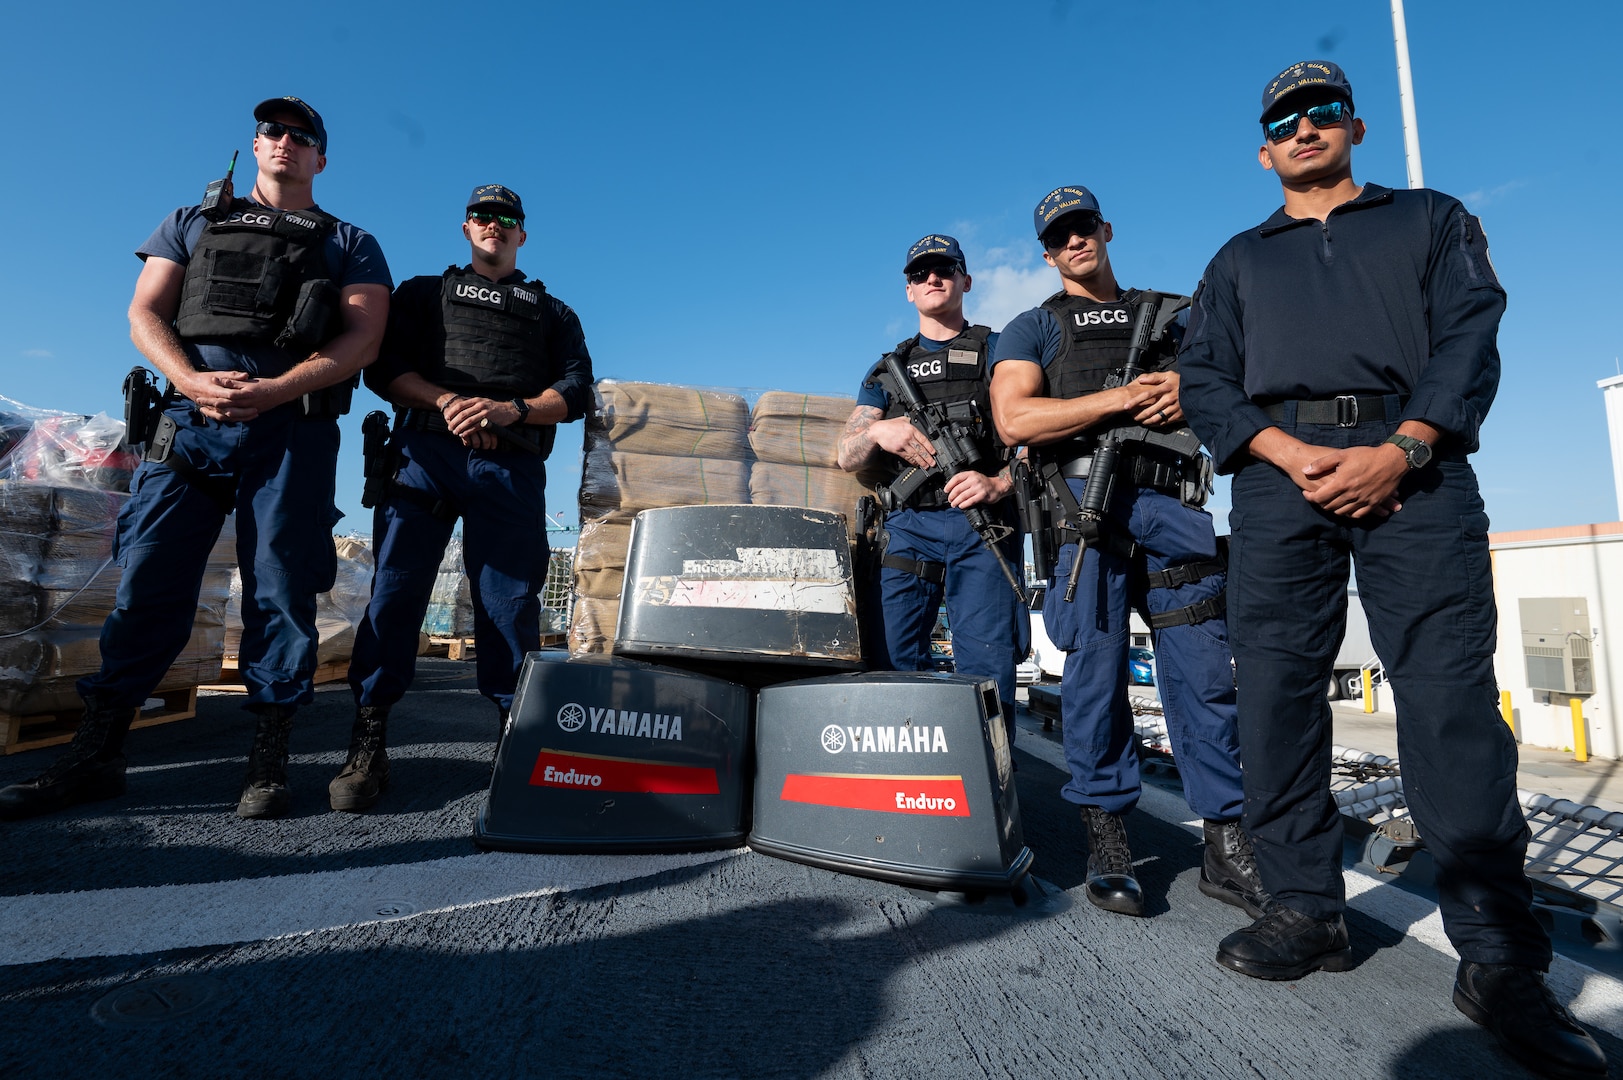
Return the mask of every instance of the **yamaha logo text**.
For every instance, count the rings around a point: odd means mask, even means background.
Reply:
[[[948,747],[943,728],[939,726],[845,726],[830,724],[823,729],[820,738],[823,748],[830,753],[840,753],[848,748],[854,753],[948,753]]]
[[[649,738],[682,741],[682,716],[649,712],[632,709],[622,710],[610,707],[596,707],[584,706],[570,702],[561,707],[556,715],[558,725],[564,732],[575,733],[587,726],[591,734]]]

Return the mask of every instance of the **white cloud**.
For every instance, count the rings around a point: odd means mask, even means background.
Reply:
[[[23,357],[46,359],[53,358],[54,354],[48,349],[24,349],[21,354]]]
[[[1523,187],[1527,187],[1529,182],[1525,180],[1515,180],[1490,188],[1476,190],[1464,195],[1461,201],[1472,211],[1495,202]]]
[[[995,261],[972,272],[973,285],[966,299],[966,313],[971,321],[999,330],[1016,315],[1035,306],[1058,289],[1058,279],[1053,269],[1042,263],[1021,266],[1009,261]],[[996,252],[1006,257],[1007,252]]]

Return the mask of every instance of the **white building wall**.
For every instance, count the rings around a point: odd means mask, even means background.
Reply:
[[[1540,747],[1571,748],[1575,742],[1569,696],[1532,690],[1527,684],[1519,606],[1521,598],[1585,597],[1591,624],[1595,693],[1581,697],[1591,756],[1616,759],[1623,755],[1623,718],[1619,714],[1619,690],[1623,690],[1623,522],[1603,525],[1495,534],[1491,538],[1498,617],[1498,646],[1494,665],[1501,691],[1510,691],[1519,741]]]

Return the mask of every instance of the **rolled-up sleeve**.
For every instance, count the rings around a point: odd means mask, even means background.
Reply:
[[[1180,402],[1189,424],[1213,456],[1219,472],[1231,473],[1241,465],[1251,438],[1274,423],[1245,393],[1243,310],[1226,248],[1209,264],[1194,296],[1189,326],[1176,362],[1180,375]]]
[[[1460,448],[1470,453],[1478,448],[1481,425],[1495,397],[1500,374],[1500,360],[1496,339],[1507,299],[1489,260],[1486,240],[1479,221],[1454,200],[1448,198],[1432,212],[1433,240],[1425,290],[1429,325],[1429,358],[1402,414],[1402,420],[1422,420],[1449,433]]]

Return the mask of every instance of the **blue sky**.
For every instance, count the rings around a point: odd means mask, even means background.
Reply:
[[[1081,182],[1096,192],[1116,230],[1111,257],[1124,284],[1188,293],[1220,244],[1279,205],[1278,185],[1255,162],[1261,84],[1289,62],[1325,56],[1347,69],[1369,134],[1354,163],[1358,180],[1404,185],[1403,143],[1388,4],[1149,2],[1105,7],[1051,0],[948,3],[709,4],[285,4],[262,15],[212,4],[29,6],[11,10],[0,52],[9,148],[0,188],[9,255],[0,271],[0,393],[38,407],[118,414],[120,380],[136,361],[124,318],[139,265],[131,253],[173,206],[194,202],[236,149],[248,150],[255,101],[295,93],[321,109],[330,131],[329,167],[316,183],[320,204],[378,236],[397,280],[468,259],[458,227],[465,195],[477,183],[508,183],[526,202],[530,240],[519,265],[579,312],[600,377],[849,395],[876,356],[916,328],[898,272],[910,242],[933,230],[960,237],[974,278],[968,313],[995,328],[1057,287],[1032,237],[1031,208],[1053,186]],[[1619,142],[1607,103],[1617,92],[1619,4],[1563,4],[1558,19],[1529,4],[1409,1],[1407,13],[1426,180],[1481,215],[1511,303],[1500,336],[1505,375],[1476,460],[1495,530],[1617,519],[1599,380],[1618,373]],[[347,425],[340,480],[341,530],[371,531],[360,506],[359,416],[376,401],[365,393]],[[564,428],[550,463],[549,508],[574,522],[580,425]],[[1304,349],[1311,349],[1312,314],[1303,312]]]

